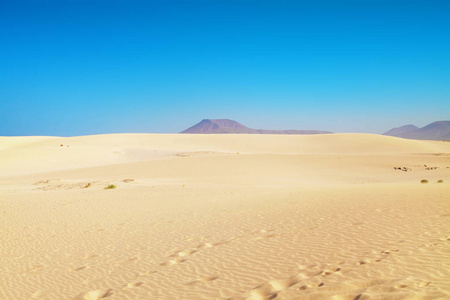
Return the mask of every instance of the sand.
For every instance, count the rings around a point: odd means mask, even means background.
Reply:
[[[361,299],[450,299],[450,142],[408,140],[371,134],[291,135],[234,135],[114,134],[65,138],[55,137],[0,137],[0,299]],[[116,189],[103,189],[112,183]]]

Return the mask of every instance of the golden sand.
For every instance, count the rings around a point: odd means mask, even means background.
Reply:
[[[273,135],[244,135],[117,134],[66,138],[52,137],[0,137],[0,299],[300,299],[450,299],[450,142],[408,140],[370,134],[340,134],[307,136]],[[117,188],[105,189],[109,184]]]

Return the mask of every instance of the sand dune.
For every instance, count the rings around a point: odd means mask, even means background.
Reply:
[[[450,142],[408,140],[386,136],[362,134],[340,134],[303,136],[281,135],[197,135],[116,134],[65,138],[55,137],[0,137],[0,254],[0,299],[446,299],[450,296]],[[118,188],[104,190],[112,183]]]

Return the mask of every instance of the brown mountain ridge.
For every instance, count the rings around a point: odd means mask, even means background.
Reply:
[[[450,141],[450,121],[436,121],[425,126],[421,128],[419,128],[413,125],[407,125],[400,127],[392,129],[382,134],[384,135],[393,136],[397,137],[410,139],[429,140],[439,140]]]
[[[236,121],[228,119],[203,119],[203,120],[191,127],[179,133],[196,134],[324,134],[333,133],[328,131],[308,130],[273,130],[255,129],[249,128]]]

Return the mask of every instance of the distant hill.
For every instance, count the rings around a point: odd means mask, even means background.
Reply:
[[[445,140],[450,141],[450,121],[437,121],[420,128],[413,125],[407,125],[397,128],[392,129],[388,131],[383,134],[384,135],[394,136],[403,138],[425,140]]]
[[[241,134],[317,134],[332,133],[327,131],[307,130],[271,130],[255,129],[249,128],[235,121],[227,119],[203,119],[202,121],[191,127],[179,133],[202,134],[224,134],[228,133]]]
[[[405,125],[397,128],[394,128],[382,134],[385,135],[399,137],[400,137],[404,134],[411,132],[412,132],[419,129],[420,128],[414,125],[410,124],[409,125]]]

